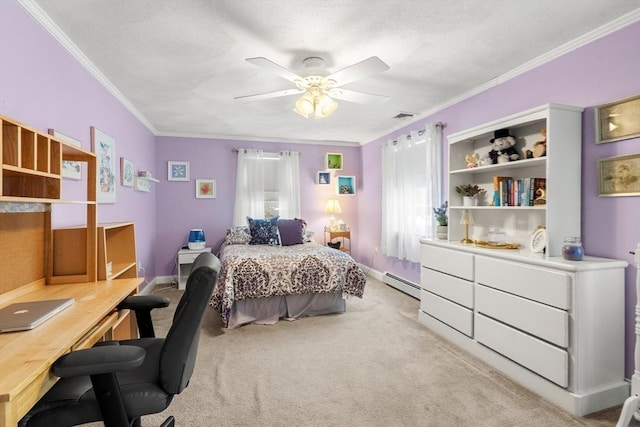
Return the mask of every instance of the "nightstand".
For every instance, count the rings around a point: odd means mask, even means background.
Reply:
[[[205,249],[199,249],[195,250],[185,249],[184,248],[179,250],[177,255],[178,285],[178,290],[184,290],[186,287],[186,282],[189,275],[191,271],[192,265],[195,260],[197,256],[204,252],[210,252],[212,248],[208,247],[203,248]]]
[[[340,250],[349,253],[351,244],[351,234],[350,230],[333,230],[325,229],[325,246],[329,242],[333,242],[334,239],[338,239],[339,242],[341,242]],[[348,246],[345,245],[346,242],[348,242]]]

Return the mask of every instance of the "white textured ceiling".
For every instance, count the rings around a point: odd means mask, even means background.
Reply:
[[[44,22],[51,20],[70,41],[120,93],[157,135],[178,134],[267,140],[368,142],[408,123],[391,118],[399,112],[427,113],[517,68],[535,61],[564,45],[574,43],[593,31],[605,32],[612,21],[637,19],[640,0],[393,0],[63,0],[25,0],[22,4]],[[241,104],[234,97],[293,88],[293,83],[245,61],[248,57],[265,57],[294,71],[302,70],[302,59],[311,56],[323,57],[331,73],[375,55],[391,66],[388,71],[345,85],[346,89],[390,96],[382,107],[342,102],[332,116],[319,120],[303,118],[292,111],[297,96]]]

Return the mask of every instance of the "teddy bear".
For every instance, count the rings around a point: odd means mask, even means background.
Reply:
[[[516,140],[514,136],[510,135],[508,129],[499,129],[494,132],[494,137],[489,141],[493,146],[489,152],[489,156],[493,164],[504,163],[511,161],[519,160],[520,156],[515,148]]]
[[[465,155],[466,167],[469,168],[474,168],[478,166],[478,162],[480,158],[479,154],[477,153],[471,153],[473,154],[469,154]]]

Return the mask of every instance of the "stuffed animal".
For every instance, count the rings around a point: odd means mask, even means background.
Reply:
[[[542,141],[538,141],[534,143],[533,157],[541,157],[546,155],[546,143],[547,145],[546,136],[546,128],[543,128],[541,132],[541,133],[544,138]]]
[[[494,132],[494,137],[490,141],[493,146],[490,151],[489,154],[493,164],[504,163],[511,161],[519,160],[520,156],[515,148],[516,141],[515,136],[509,135],[509,129],[499,129]]]

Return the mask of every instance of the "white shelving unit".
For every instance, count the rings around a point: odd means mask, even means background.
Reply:
[[[490,228],[496,227],[504,230],[508,242],[520,243],[527,247],[532,232],[539,226],[546,226],[548,233],[547,256],[560,256],[564,236],[580,236],[581,166],[581,118],[582,108],[555,104],[547,104],[449,136],[448,182],[449,218],[449,241],[460,241],[464,236],[464,226],[460,222],[464,209],[469,210],[475,222],[468,231],[472,240],[486,240]],[[524,150],[533,150],[535,143],[543,139],[541,131],[546,128],[547,135],[546,156],[467,169],[465,155],[474,153],[484,157],[491,149],[490,139],[494,137],[494,130],[508,128],[517,141],[516,148],[523,159]],[[514,179],[527,178],[546,178],[546,204],[537,206],[491,206],[494,191],[493,180],[495,176],[507,176]],[[463,207],[462,196],[456,193],[455,187],[462,184],[476,184],[485,190],[476,207]]]

